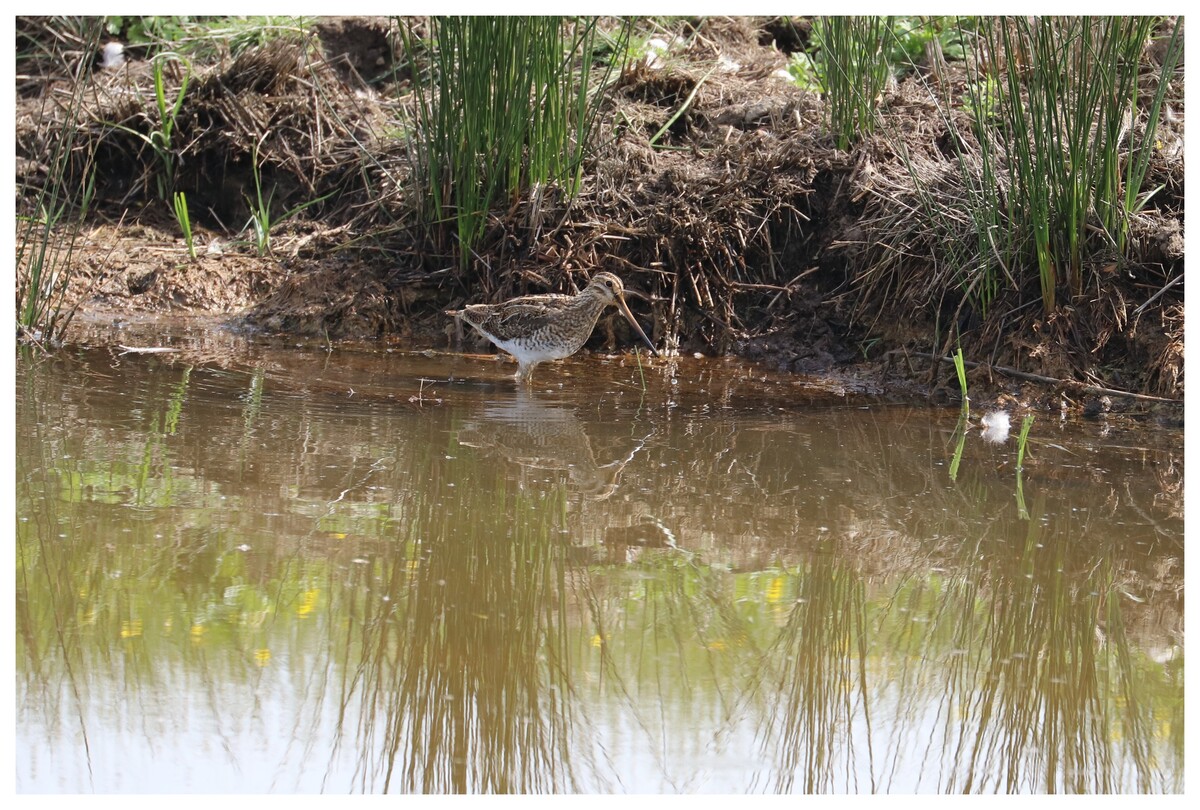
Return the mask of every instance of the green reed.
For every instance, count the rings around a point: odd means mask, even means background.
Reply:
[[[1126,247],[1129,230],[1129,217],[1141,210],[1161,187],[1148,191],[1142,191],[1156,143],[1156,135],[1165,96],[1170,83],[1170,78],[1182,58],[1183,47],[1181,18],[1173,31],[1164,59],[1157,89],[1146,112],[1147,120],[1140,136],[1130,141],[1131,155],[1125,162],[1123,215],[1116,219],[1118,252],[1123,253]],[[1137,99],[1130,100],[1136,109]]]
[[[154,88],[154,99],[157,112],[157,122],[148,134],[121,124],[111,123],[107,125],[137,138],[149,146],[157,161],[158,170],[153,174],[158,197],[163,201],[172,200],[177,159],[173,145],[176,122],[184,102],[191,73],[190,63],[178,53],[164,51],[156,55],[151,61],[151,71]],[[179,62],[183,67],[180,85],[173,99],[168,99],[166,72],[168,62]]]
[[[181,228],[190,257],[194,260],[198,257],[195,251],[194,238],[185,193],[176,191],[173,198],[173,205],[176,219]]]
[[[252,147],[252,172],[255,189],[255,197],[250,199],[247,195],[246,199],[250,212],[250,219],[247,224],[253,227],[254,241],[257,255],[261,257],[270,252],[270,233],[272,226],[271,207],[275,190],[274,186],[264,199],[259,161],[258,143]]]
[[[91,156],[87,157],[81,174],[73,167],[74,155],[82,128],[83,100],[91,88],[91,68],[85,59],[76,65],[71,94],[67,100],[64,115],[53,125],[62,128],[53,141],[46,178],[36,190],[21,189],[19,193],[33,197],[29,210],[18,210],[16,272],[17,280],[16,315],[19,337],[51,343],[60,339],[76,309],[66,304],[66,294],[73,276],[72,257],[75,242],[94,196],[95,177]],[[89,46],[94,50],[99,34],[98,28],[92,32]]]
[[[814,24],[814,34],[820,45],[824,59],[824,84],[829,125],[839,149],[846,149],[861,136],[874,131],[876,120],[875,104],[887,84],[892,68],[888,58],[887,46],[893,39],[891,17],[865,16],[838,16],[818,19]]]
[[[952,481],[957,481],[958,473],[965,448],[967,431],[969,426],[969,400],[964,357],[960,346],[952,357],[961,395],[961,409],[956,429],[957,441],[956,448],[949,467],[949,476]]]
[[[960,346],[953,357],[956,375],[960,388],[962,408],[964,415],[969,412],[969,400],[965,364],[961,347]]]
[[[1017,469],[1019,473],[1023,468],[1023,461],[1027,445],[1028,437],[1031,427],[1035,419],[1034,414],[1027,414],[1024,418],[1018,440]]]
[[[1168,34],[1166,55],[1156,77],[1140,74],[1141,53],[1158,18],[981,18],[958,21],[957,41],[974,44],[962,106],[973,122],[972,132],[949,140],[957,164],[949,174],[943,162],[908,150],[902,138],[888,138],[909,169],[913,189],[883,186],[876,194],[905,204],[890,204],[873,224],[890,234],[890,247],[863,277],[868,284],[893,284],[926,303],[952,282],[963,291],[966,303],[985,315],[1000,289],[1022,290],[1035,284],[1045,311],[1055,309],[1064,290],[1074,296],[1087,285],[1086,269],[1124,256],[1131,221],[1158,190],[1144,188],[1162,106],[1179,59],[1180,33]],[[933,275],[912,268],[906,252],[894,249],[915,240],[930,245]],[[943,83],[939,90],[929,85],[948,133],[960,127],[950,110],[959,103]],[[1149,96],[1138,92],[1156,78],[1156,88]]]
[[[1005,213],[1012,233],[1006,240],[1005,261],[1009,267],[1034,264],[1038,269],[1041,298],[1045,311],[1056,309],[1060,284],[1074,297],[1084,290],[1084,267],[1095,252],[1124,247],[1128,218],[1139,201],[1163,87],[1131,157],[1127,139],[1138,112],[1138,83],[1141,54],[1156,21],[1150,17],[1008,17],[981,19],[975,62],[983,72],[967,86],[985,164],[994,179],[998,167],[1004,166],[1011,180],[1006,191],[982,177],[988,198],[983,203]],[[1163,67],[1163,85],[1175,67],[1170,59]]]
[[[281,223],[304,210],[329,198],[333,192],[297,205],[276,217],[272,214],[272,209],[276,187],[272,186],[271,190],[264,196],[260,165],[258,143],[252,147],[252,172],[255,189],[255,197],[244,196],[250,212],[250,218],[247,225],[253,232],[257,256],[262,257],[271,253],[270,240],[272,229]]]
[[[418,210],[425,226],[439,241],[448,223],[453,223],[461,267],[468,266],[473,245],[483,236],[490,209],[543,186],[558,186],[568,197],[577,193],[582,177],[583,158],[594,130],[605,84],[616,63],[610,61],[597,84],[589,81],[600,36],[595,18],[567,22],[561,17],[430,17],[428,38],[419,40],[409,26],[403,32],[407,52],[415,57],[412,68],[415,103],[412,152],[423,201]],[[628,39],[627,29],[618,36]],[[611,50],[623,54],[623,46]]]
[[[167,199],[173,189],[175,166],[175,157],[172,147],[172,141],[176,120],[184,102],[191,70],[189,64],[176,54],[164,53],[159,55],[152,62],[156,106],[158,113],[158,128],[150,133],[149,141],[159,160],[163,172],[156,177],[160,199]],[[180,61],[184,67],[179,89],[173,101],[168,101],[164,74],[165,64],[168,59]]]

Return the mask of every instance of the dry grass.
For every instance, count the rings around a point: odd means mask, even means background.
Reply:
[[[388,59],[401,69],[369,87],[340,68],[355,58],[326,59],[315,43],[280,42],[196,67],[173,137],[181,155],[174,187],[186,193],[196,226],[231,241],[249,218],[244,195],[254,193],[250,157],[259,140],[264,183],[283,211],[333,191],[331,199],[304,212],[273,247],[282,254],[268,293],[248,315],[252,323],[321,334],[442,333],[441,310],[466,301],[494,300],[520,293],[576,290],[595,270],[608,269],[651,298],[632,305],[654,310],[655,340],[668,348],[717,352],[758,347],[764,357],[793,357],[819,336],[827,363],[901,347],[937,351],[953,325],[969,358],[1083,377],[1138,347],[1124,365],[1122,382],[1136,389],[1182,395],[1182,283],[1139,311],[1182,267],[1182,88],[1172,89],[1164,119],[1164,145],[1151,165],[1148,182],[1164,186],[1130,231],[1136,259],[1106,271],[1107,259],[1093,256],[1101,282],[1068,329],[1035,312],[1004,277],[990,295],[987,318],[979,318],[972,273],[986,247],[971,237],[970,198],[951,144],[957,138],[972,162],[971,135],[962,111],[939,109],[924,82],[960,98],[964,79],[956,62],[936,80],[920,73],[881,100],[882,130],[847,153],[834,148],[823,124],[823,101],[772,75],[787,62],[770,44],[768,20],[717,18],[672,23],[679,38],[658,69],[636,64],[622,77],[605,112],[599,146],[585,163],[582,193],[570,201],[545,189],[490,211],[468,271],[448,248],[429,243],[414,226],[411,163],[402,121],[412,99],[397,44]],[[93,156],[101,170],[96,205],[101,217],[172,225],[169,207],[154,199],[154,156],[142,141],[112,124],[148,133],[157,114],[147,66],[135,61],[117,73],[99,75],[78,157]],[[17,116],[18,181],[37,185],[39,160],[56,138],[55,112],[39,117],[37,98],[63,81],[49,72],[23,76]],[[932,218],[924,194],[937,196],[942,214]],[[669,124],[653,147],[649,139]]]

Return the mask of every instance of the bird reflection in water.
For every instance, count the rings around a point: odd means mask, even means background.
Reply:
[[[459,430],[458,441],[460,445],[475,448],[518,467],[526,476],[535,477],[537,471],[567,473],[571,491],[589,499],[599,500],[608,498],[617,490],[622,472],[644,446],[653,429],[640,439],[629,439],[629,449],[612,460],[604,462],[597,459],[591,439],[573,409],[542,403],[519,388],[515,396],[483,408],[477,417],[465,423]]]

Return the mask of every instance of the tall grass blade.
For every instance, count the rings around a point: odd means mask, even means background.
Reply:
[[[965,365],[961,347],[959,347],[956,352],[953,358],[957,379],[960,386],[961,398],[961,405],[964,416],[969,412],[969,400]]]
[[[1128,235],[1128,218],[1140,211],[1158,189],[1144,194],[1141,190],[1155,149],[1159,120],[1170,81],[1183,54],[1182,22],[1181,18],[1176,21],[1160,72],[1157,89],[1147,112],[1147,119],[1142,136],[1132,147],[1132,156],[1126,163],[1126,174],[1124,182],[1124,212],[1117,240],[1117,251],[1123,254],[1126,248]]]
[[[432,17],[427,38],[418,38],[410,25],[401,32],[412,63],[415,115],[411,131],[411,153],[423,200],[419,209],[421,222],[439,247],[446,248],[447,227],[452,225],[461,267],[467,268],[475,244],[482,238],[490,210],[539,188],[559,188],[568,198],[578,191],[582,167],[609,77],[619,64],[612,59],[597,81],[590,75],[599,43],[597,19],[565,20],[559,17]],[[629,37],[624,29],[617,41]]]
[[[1017,467],[1018,471],[1023,470],[1023,460],[1025,453],[1030,430],[1035,418],[1033,414],[1027,414],[1023,420],[1021,430],[1018,437],[1018,446]]]
[[[183,234],[189,255],[193,260],[197,258],[186,197],[183,192],[175,192],[173,199],[173,205],[176,218]]]
[[[664,135],[680,116],[687,111],[701,87],[715,71],[717,69],[715,65],[697,82],[685,100],[676,111],[649,140],[649,146],[655,146],[660,138]]]
[[[1027,414],[1024,418],[1018,440],[1018,451],[1016,469],[1016,497],[1018,509],[1018,515],[1021,519],[1028,520],[1029,514],[1023,491],[1023,460],[1030,430],[1035,418],[1033,414]]]
[[[76,167],[74,153],[81,130],[83,100],[91,87],[91,65],[82,59],[76,69],[60,130],[54,138],[45,181],[32,194],[32,201],[25,206],[18,202],[16,270],[17,278],[16,316],[18,335],[26,339],[49,343],[58,342],[73,316],[74,308],[66,306],[66,294],[73,275],[72,261],[74,245],[95,193],[95,178],[91,154],[85,157],[82,169]],[[99,40],[101,27],[98,21],[91,31],[88,46],[92,52]]]

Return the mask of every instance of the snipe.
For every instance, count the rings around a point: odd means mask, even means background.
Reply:
[[[577,352],[589,338],[602,312],[607,306],[615,304],[654,354],[658,354],[626,304],[621,280],[611,273],[601,272],[593,277],[587,287],[577,295],[547,294],[518,297],[498,304],[478,304],[447,312],[471,325],[482,335],[518,361],[517,379],[528,383],[534,368],[541,362],[565,358]]]

